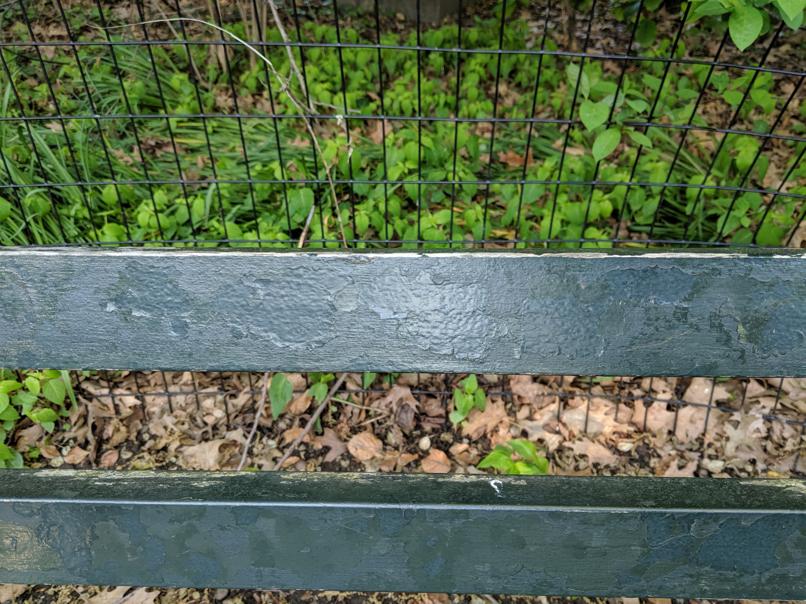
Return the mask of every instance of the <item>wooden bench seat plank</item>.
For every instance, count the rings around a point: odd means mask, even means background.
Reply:
[[[705,375],[777,376],[806,375],[806,254],[671,253],[619,254],[604,252],[564,253],[317,253],[179,250],[10,249],[0,250],[0,366],[20,368],[226,370],[483,372],[594,375]]]
[[[806,482],[790,480],[724,480],[712,479],[521,477],[345,474],[132,472],[0,470],[0,583],[74,583],[161,586],[540,594],[706,598],[806,599]]]

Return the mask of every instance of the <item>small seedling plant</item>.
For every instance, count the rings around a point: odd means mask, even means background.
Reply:
[[[454,388],[452,401],[453,405],[453,409],[449,415],[450,421],[455,425],[461,424],[468,416],[473,409],[484,410],[486,405],[486,393],[479,385],[475,374],[471,374],[458,383],[458,386]]]
[[[51,433],[59,420],[68,417],[72,409],[65,404],[69,399],[73,410],[77,403],[68,372],[55,370],[31,371],[18,375],[10,371],[0,370],[0,468],[9,467],[22,467],[24,459],[21,453],[7,443],[7,438],[26,418],[35,424],[41,425],[45,432]],[[29,456],[35,457],[38,452],[34,450],[28,452]]]
[[[498,446],[476,465],[480,469],[493,469],[503,474],[518,475],[544,475],[548,473],[549,467],[549,461],[537,451],[535,443],[525,439],[514,439]]]

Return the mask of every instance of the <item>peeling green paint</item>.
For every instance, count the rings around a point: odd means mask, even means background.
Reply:
[[[729,480],[646,478],[593,478],[327,474],[51,471],[3,471],[0,486],[0,582],[123,584],[168,586],[317,589],[685,597],[690,598],[806,598],[806,503],[803,482],[787,480]]]

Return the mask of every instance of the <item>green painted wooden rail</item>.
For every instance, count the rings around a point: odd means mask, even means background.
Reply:
[[[129,250],[0,249],[0,366],[110,369],[283,370],[394,371],[743,376],[806,375],[806,255],[799,253],[393,253],[326,253]],[[0,477],[0,582],[126,584],[165,586],[291,588],[727,598],[806,598],[806,482],[797,480],[742,480],[318,474],[41,471],[4,471]]]

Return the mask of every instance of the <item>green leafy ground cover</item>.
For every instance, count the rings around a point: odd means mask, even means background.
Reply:
[[[725,63],[755,65],[784,15],[786,22],[767,65],[798,71],[802,45],[802,1],[741,9],[712,0],[693,5],[686,30],[675,47],[675,31],[683,6],[643,5],[631,54],[660,58],[696,58],[692,63],[599,60],[561,54],[463,53],[448,52],[365,48],[305,47],[305,67],[314,113],[329,117],[312,121],[324,156],[317,155],[291,95],[304,104],[305,95],[292,75],[285,49],[266,46],[265,53],[290,88],[285,93],[267,67],[244,49],[191,45],[79,46],[80,70],[70,46],[40,47],[43,62],[32,47],[3,47],[4,70],[0,73],[0,114],[45,117],[26,126],[15,120],[0,121],[0,143],[5,159],[1,178],[16,185],[88,182],[86,186],[26,187],[0,190],[0,243],[174,241],[265,240],[264,246],[288,246],[300,237],[312,204],[317,206],[306,240],[312,246],[339,246],[340,232],[321,161],[332,167],[339,212],[347,240],[427,242],[424,247],[444,247],[449,240],[569,240],[562,245],[577,247],[579,238],[597,239],[586,246],[611,246],[614,239],[696,240],[785,245],[804,209],[801,198],[710,187],[739,187],[775,191],[786,175],[785,192],[806,194],[806,166],[797,162],[804,143],[785,139],[763,140],[748,134],[725,134],[712,128],[765,133],[778,121],[776,134],[803,137],[805,108],[796,75],[708,66],[727,27],[730,36],[718,58]],[[566,51],[572,46],[555,24],[563,15],[551,14],[547,39],[543,40],[543,9],[510,0],[501,42],[501,49]],[[368,16],[343,15],[337,32],[330,6],[303,15],[301,37],[305,42],[376,44],[374,24]],[[611,4],[597,9],[589,52],[624,54],[638,4]],[[75,37],[86,42],[106,39],[101,23],[134,24],[141,19],[136,10],[104,5],[103,20],[95,5],[76,1],[65,6]],[[462,48],[499,49],[499,6],[464,19]],[[68,33],[46,5],[28,7],[36,39],[66,41]],[[149,25],[151,38],[182,39],[218,39],[217,31],[194,24]],[[456,23],[422,27],[420,45],[452,50],[458,44]],[[383,19],[382,44],[416,46],[413,25]],[[1,24],[5,41],[32,39],[19,10],[5,10]],[[225,13],[226,28],[241,37],[256,37],[249,20]],[[142,26],[108,30],[112,40],[143,39]],[[577,38],[583,38],[590,4],[579,7]],[[609,185],[624,181],[673,184],[668,187]],[[648,121],[687,126],[688,130],[640,125]],[[58,114],[108,118],[59,120],[46,117]],[[499,119],[540,119],[538,123],[487,121],[494,115]],[[282,41],[276,27],[267,28],[266,40]],[[187,14],[215,20],[198,7]],[[382,114],[400,118],[386,121],[362,117]],[[285,179],[321,182],[281,184]],[[416,115],[434,118],[417,125]],[[598,184],[554,184],[555,180]],[[271,119],[272,106],[284,119]],[[175,184],[181,173],[190,184]]]

